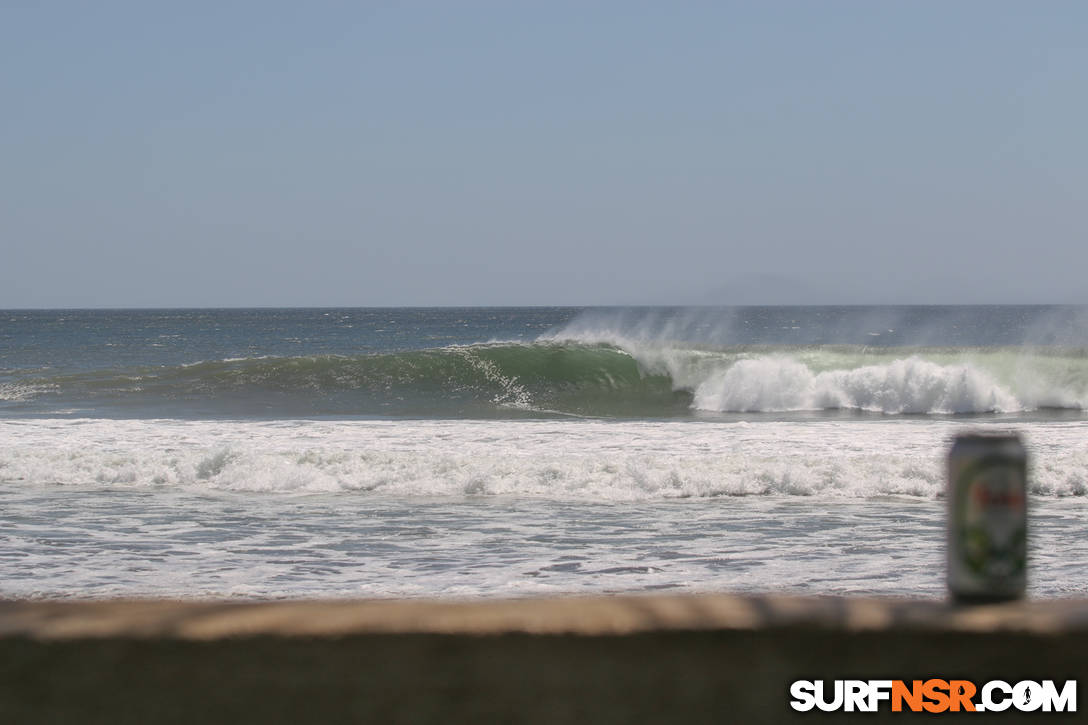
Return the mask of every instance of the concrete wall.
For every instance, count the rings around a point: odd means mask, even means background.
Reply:
[[[800,716],[789,709],[788,685],[795,679],[919,679],[955,677],[974,680],[1085,679],[1088,674],[1088,604],[1074,600],[963,608],[930,601],[714,596],[698,597],[630,597],[470,603],[428,602],[290,602],[255,604],[155,602],[0,602],[0,723],[340,722],[717,723],[829,719],[815,713]],[[1014,713],[965,715],[973,722],[1031,721]],[[909,714],[858,715],[867,722],[916,720]]]

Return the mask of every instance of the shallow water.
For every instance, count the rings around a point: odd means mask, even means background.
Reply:
[[[173,421],[34,420],[0,422],[0,578],[5,596],[447,597],[654,591],[785,591],[814,593],[943,596],[943,444],[963,423],[944,421],[704,423],[657,421]],[[1088,589],[1088,499],[1082,490],[1088,463],[1088,423],[1050,422],[1023,427],[1032,457],[1030,593],[1037,596],[1083,595]]]

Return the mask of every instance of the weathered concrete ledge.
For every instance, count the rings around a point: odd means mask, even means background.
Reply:
[[[149,601],[0,601],[0,723],[278,723],[282,722],[467,723],[684,723],[777,722],[812,717],[789,709],[789,684],[796,679],[872,679],[1069,680],[1088,681],[1088,601],[1051,599],[962,608],[933,600],[775,596],[698,595],[565,598],[504,601],[296,601],[253,602]],[[966,713],[973,723],[1031,721],[1033,713]],[[912,720],[910,713],[855,713],[868,722]]]
[[[669,631],[754,630],[801,627],[852,632],[885,630],[951,632],[1010,632],[1056,634],[1088,629],[1088,601],[1076,599],[1028,601],[966,606],[935,600],[707,594],[680,596],[631,596],[463,601],[401,600],[188,601],[184,600],[0,600],[0,637],[25,637],[44,640],[88,638],[171,638],[197,640],[252,636],[290,636],[321,637],[366,634],[458,634],[489,635],[510,633],[597,636]]]

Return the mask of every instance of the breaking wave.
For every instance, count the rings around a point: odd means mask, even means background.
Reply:
[[[1088,352],[1080,349],[1005,347],[871,347],[844,345],[800,346],[741,345],[714,347],[616,339],[550,339],[527,343],[495,343],[357,356],[268,357],[199,362],[185,365],[112,370],[19,380],[0,385],[0,398],[7,409],[22,411],[101,408],[138,413],[141,409],[186,414],[397,415],[447,417],[530,417],[543,415],[666,418],[708,414],[801,411],[854,411],[887,414],[933,415],[1006,413],[1046,409],[1084,410],[1088,405]]]

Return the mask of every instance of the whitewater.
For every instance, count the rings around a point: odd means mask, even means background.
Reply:
[[[712,310],[485,309],[5,312],[0,330],[0,597],[467,597],[655,591],[746,591],[943,596],[944,455],[954,434],[978,429],[1020,432],[1029,452],[1031,596],[1082,596],[1088,586],[1088,417],[1088,357],[1081,308],[743,308]]]

